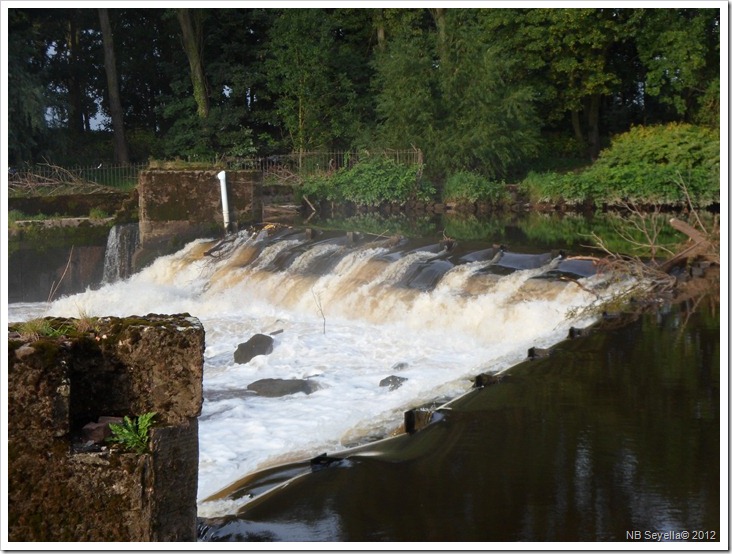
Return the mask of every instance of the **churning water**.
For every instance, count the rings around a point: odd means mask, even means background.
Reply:
[[[294,230],[266,229],[256,232],[243,232],[222,243],[198,239],[177,253],[157,259],[151,266],[129,278],[47,304],[10,304],[11,322],[41,315],[69,316],[120,316],[187,312],[200,319],[206,330],[203,409],[199,423],[199,514],[207,517],[236,511],[244,502],[205,501],[212,495],[255,470],[348,447],[388,435],[401,424],[404,410],[456,397],[471,388],[471,378],[480,373],[501,372],[525,358],[528,347],[545,348],[565,338],[570,326],[586,326],[591,320],[569,320],[568,312],[594,303],[605,286],[589,265],[547,254],[533,255],[505,252],[497,247],[460,253],[447,243],[418,248],[404,240],[346,236],[316,236]],[[250,383],[263,378],[308,379],[318,387],[312,394],[299,393],[277,398],[261,397],[246,388]],[[257,333],[275,333],[273,353],[237,365],[232,356],[238,345]],[[392,374],[405,379],[397,389],[378,385],[381,381]]]

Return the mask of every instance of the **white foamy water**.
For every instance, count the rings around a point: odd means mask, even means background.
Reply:
[[[251,472],[267,466],[332,452],[389,433],[401,424],[404,410],[457,396],[469,390],[472,377],[481,372],[500,372],[524,359],[530,346],[547,347],[565,338],[570,325],[586,326],[590,321],[567,321],[567,310],[592,303],[596,296],[573,284],[528,280],[542,269],[519,271],[500,277],[478,272],[487,262],[458,265],[445,274],[435,288],[428,292],[395,286],[412,264],[428,262],[432,254],[416,251],[395,260],[384,257],[384,247],[345,248],[323,243],[307,247],[298,239],[274,242],[243,234],[216,253],[217,257],[203,255],[216,243],[196,240],[174,255],[164,257],[128,280],[60,299],[51,304],[10,304],[9,321],[19,321],[43,315],[66,316],[120,316],[187,312],[201,320],[206,332],[203,409],[199,423],[199,513],[207,517],[236,509],[232,502],[204,502],[208,497]],[[246,390],[248,384],[263,378],[310,379],[321,387],[310,395],[302,393],[278,398],[260,397]],[[236,346],[256,333],[278,332],[271,355],[256,357],[246,365],[233,362]],[[378,386],[379,382],[392,374],[408,379],[396,390]],[[294,258],[285,271],[271,268],[278,258],[289,252]],[[309,270],[328,258],[334,260],[322,276]],[[588,289],[596,277],[582,281]]]

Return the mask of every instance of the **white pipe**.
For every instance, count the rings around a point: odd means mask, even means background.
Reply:
[[[228,198],[226,184],[226,176],[225,171],[222,171],[217,174],[217,176],[220,182],[223,217],[225,232],[229,232],[229,213]]]

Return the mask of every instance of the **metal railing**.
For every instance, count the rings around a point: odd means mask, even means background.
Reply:
[[[420,149],[402,150],[380,150],[299,152],[261,157],[238,158],[234,157],[223,157],[211,160],[199,160],[181,163],[181,169],[190,164],[198,168],[262,171],[264,175],[295,176],[303,177],[314,174],[331,172],[341,168],[350,167],[361,161],[374,157],[384,157],[405,165],[422,165],[423,155]],[[38,187],[56,186],[61,184],[74,185],[96,184],[100,186],[124,189],[133,188],[137,184],[140,171],[150,168],[148,163],[122,165],[106,164],[84,167],[80,166],[67,168],[48,164],[29,165],[9,170],[10,188],[19,188],[23,185]],[[176,168],[176,163],[172,162],[169,167]]]
[[[405,165],[421,165],[423,161],[423,155],[420,149],[400,150],[383,149],[379,150],[343,151],[311,151],[272,155],[266,157],[244,158],[225,157],[214,163],[223,165],[223,169],[242,169],[259,170],[266,174],[287,172],[301,176],[305,176],[325,172],[331,172],[346,167],[351,167],[360,161],[374,157],[384,157]]]
[[[36,187],[67,185],[83,185],[92,184],[107,187],[124,189],[133,188],[137,183],[139,172],[148,167],[147,163],[137,164],[114,165],[102,164],[91,166],[62,167],[51,164],[42,164],[28,165],[18,168],[10,168],[9,173],[9,181],[11,188],[16,184],[25,184]]]

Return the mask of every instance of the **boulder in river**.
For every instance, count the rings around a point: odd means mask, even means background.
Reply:
[[[258,355],[265,355],[270,354],[273,350],[273,346],[274,340],[271,336],[262,334],[255,334],[246,342],[239,344],[234,354],[234,360],[236,363],[243,364],[247,363],[254,357]]]
[[[292,379],[264,378],[247,385],[248,390],[256,392],[258,395],[266,397],[279,397],[298,393],[302,392],[309,395],[321,387],[315,382],[303,379]]]
[[[400,387],[403,383],[409,379],[402,377],[394,375],[390,375],[380,381],[379,386],[382,387],[389,387],[389,390],[394,390]]]

